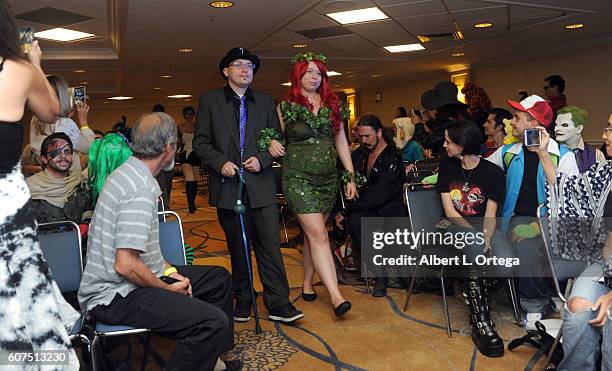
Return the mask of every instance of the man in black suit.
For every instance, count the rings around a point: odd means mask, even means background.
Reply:
[[[271,165],[273,158],[268,151],[260,152],[257,147],[257,137],[263,128],[281,129],[272,97],[249,89],[254,75],[260,66],[258,57],[244,48],[232,48],[219,63],[219,72],[228,81],[225,87],[211,91],[200,98],[193,147],[203,165],[210,168],[209,199],[210,205],[217,207],[218,218],[225,234],[231,258],[233,281],[236,299],[234,321],[245,322],[250,319],[250,298],[248,273],[244,251],[239,216],[232,211],[236,203],[239,180],[236,172],[242,173],[245,183],[241,197],[246,207],[245,220],[248,240],[252,241],[258,266],[259,276],[264,288],[264,301],[272,321],[292,322],[303,317],[303,313],[295,308],[289,300],[289,288],[280,248],[277,200],[275,193],[276,186]]]

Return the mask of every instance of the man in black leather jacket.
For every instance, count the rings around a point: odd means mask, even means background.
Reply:
[[[358,253],[361,245],[361,217],[400,217],[408,215],[402,201],[402,195],[404,179],[403,163],[400,153],[396,150],[393,140],[383,134],[384,129],[378,117],[370,114],[361,118],[357,125],[361,146],[352,153],[352,161],[357,172],[365,176],[367,181],[359,190],[359,197],[355,200],[346,202],[342,214],[347,220],[347,230],[353,241],[354,253]],[[386,295],[386,279],[377,276],[372,295],[378,297]]]

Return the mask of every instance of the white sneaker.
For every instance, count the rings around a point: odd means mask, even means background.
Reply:
[[[551,306],[556,312],[560,313],[564,307],[564,303],[562,301],[559,297],[552,297],[552,301]]]
[[[544,313],[538,312],[534,313],[526,313],[526,315],[522,323],[523,327],[527,330],[532,330],[532,331],[536,330],[536,326],[535,323],[543,319]]]

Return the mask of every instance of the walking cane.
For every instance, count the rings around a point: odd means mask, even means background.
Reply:
[[[255,294],[253,273],[251,257],[249,245],[248,243],[245,229],[244,216],[246,209],[242,202],[242,192],[244,181],[240,169],[234,169],[239,179],[238,194],[237,193],[236,203],[234,207],[234,212],[239,215],[241,228],[244,251],[246,259],[250,285],[251,298],[256,325],[255,329],[257,335],[262,333],[259,318]]]

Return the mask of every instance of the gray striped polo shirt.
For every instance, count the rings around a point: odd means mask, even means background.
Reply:
[[[99,305],[108,305],[117,294],[124,297],[138,287],[115,271],[116,248],[128,248],[141,251],[140,258],[149,269],[157,276],[161,276],[165,267],[159,243],[159,221],[157,215],[157,201],[161,191],[157,182],[146,165],[137,158],[132,156],[109,176],[105,182],[96,205],[89,231],[87,261],[78,294],[81,307],[89,310]]]

